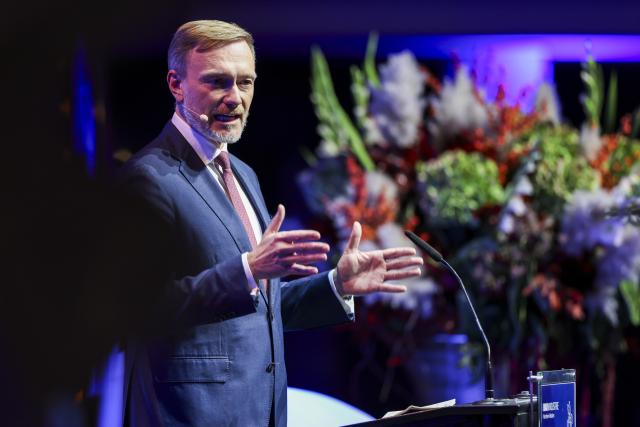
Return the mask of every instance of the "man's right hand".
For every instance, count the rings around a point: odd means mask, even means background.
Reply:
[[[255,280],[283,277],[289,275],[308,275],[315,274],[319,271],[315,266],[307,265],[317,262],[326,260],[330,248],[328,244],[317,241],[320,237],[320,233],[314,230],[305,230],[279,231],[285,216],[285,209],[283,205],[279,205],[275,215],[264,233],[261,241],[254,250],[248,253],[247,258],[248,263]]]

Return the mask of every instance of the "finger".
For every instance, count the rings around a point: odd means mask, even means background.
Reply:
[[[401,285],[387,284],[383,284],[379,287],[378,292],[397,293],[402,293],[407,291],[407,290],[406,286]]]
[[[280,261],[284,263],[296,264],[306,264],[315,262],[326,261],[327,259],[327,255],[323,253],[321,254],[306,254],[304,255],[296,254],[286,257],[280,258]]]
[[[388,260],[400,257],[407,256],[413,256],[417,254],[415,248],[407,247],[399,247],[397,248],[391,248],[382,250],[382,254],[385,260]]]
[[[268,226],[265,230],[264,235],[278,232],[284,220],[285,216],[285,209],[283,205],[279,203],[276,213]]]
[[[299,241],[319,240],[321,236],[319,232],[314,230],[292,230],[288,231],[279,232],[276,237],[277,240],[282,241],[289,243]]]
[[[360,224],[358,221],[354,221],[350,237],[345,250],[357,250],[359,246],[361,238],[362,233],[362,229]]]
[[[311,275],[319,273],[317,267],[311,266],[307,266],[299,264],[293,264],[289,269],[289,274],[296,275]]]
[[[417,268],[406,270],[401,270],[387,271],[384,276],[384,281],[398,280],[403,279],[417,277],[421,276],[421,269]]]
[[[423,265],[423,259],[419,257],[411,257],[409,258],[394,259],[385,263],[387,271],[392,270],[403,269],[403,268],[419,266]]]
[[[295,253],[300,254],[304,254],[325,253],[329,252],[330,248],[328,244],[321,242],[303,242],[305,243],[293,244],[282,243],[282,247],[278,248],[277,254],[282,256]]]

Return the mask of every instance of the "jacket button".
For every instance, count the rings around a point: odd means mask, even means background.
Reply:
[[[267,365],[266,372],[271,373],[273,370],[275,365],[274,363],[270,363]]]

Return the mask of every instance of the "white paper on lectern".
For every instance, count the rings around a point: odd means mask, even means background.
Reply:
[[[386,418],[398,416],[410,413],[419,412],[423,412],[445,407],[453,406],[457,403],[455,398],[453,399],[424,406],[419,406],[409,405],[406,409],[398,411],[391,411],[386,413],[382,418]]]

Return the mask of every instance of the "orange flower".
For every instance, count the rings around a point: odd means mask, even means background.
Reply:
[[[362,240],[375,240],[377,235],[377,231],[380,226],[395,220],[397,211],[397,205],[396,201],[388,200],[385,194],[384,187],[372,203],[370,202],[364,172],[353,157],[347,157],[347,170],[352,187],[355,191],[355,196],[353,202],[347,205],[340,205],[334,208],[327,208],[335,213],[344,216],[346,222],[345,227],[351,228],[355,221],[359,221],[362,226]]]

